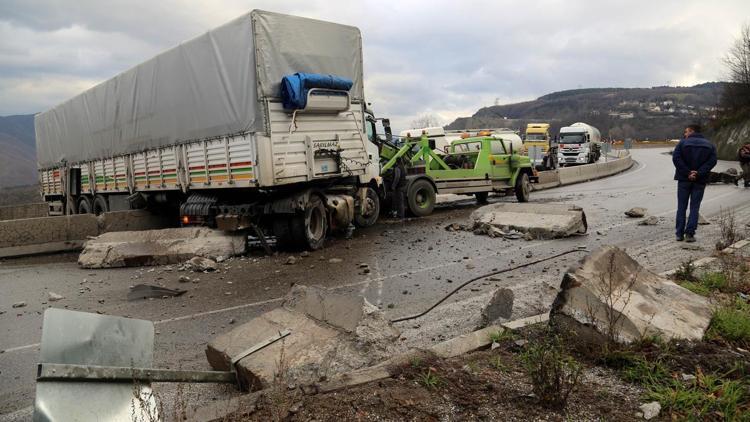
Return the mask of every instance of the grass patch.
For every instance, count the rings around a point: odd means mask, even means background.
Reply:
[[[441,381],[440,377],[439,377],[435,368],[430,367],[426,369],[423,373],[420,374],[419,379],[419,383],[428,388],[432,389],[436,388],[440,385]]]
[[[732,304],[723,306],[715,311],[711,324],[707,333],[707,337],[712,338],[722,338],[731,342],[746,344],[750,344],[750,305],[737,298]]]
[[[489,337],[490,341],[495,342],[493,343],[498,343],[502,342],[506,340],[516,340],[516,335],[512,330],[507,329],[491,333],[490,333]]]
[[[657,400],[667,410],[671,413],[673,418],[693,420],[748,420],[747,387],[739,381],[728,380],[714,375],[704,375],[699,372],[697,378],[689,384],[674,380],[664,383],[650,386],[646,395],[648,400]]]
[[[711,290],[718,290],[723,292],[727,292],[730,288],[730,284],[725,274],[718,272],[711,272],[703,275],[700,279],[700,283],[706,287]]]
[[[711,289],[699,282],[686,281],[679,284],[683,287],[696,294],[707,297],[711,294]]]

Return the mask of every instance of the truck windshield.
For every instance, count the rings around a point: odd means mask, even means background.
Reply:
[[[528,141],[546,141],[547,139],[547,135],[543,134],[527,134],[526,139]]]
[[[560,143],[565,144],[580,144],[585,142],[583,134],[575,133],[564,133],[560,135]]]

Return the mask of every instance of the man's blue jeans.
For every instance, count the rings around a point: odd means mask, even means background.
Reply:
[[[678,181],[678,187],[677,192],[678,200],[678,204],[676,216],[676,237],[682,237],[686,234],[694,235],[698,226],[700,202],[701,203],[706,185],[687,181]],[[686,212],[689,206],[690,212],[686,225]]]

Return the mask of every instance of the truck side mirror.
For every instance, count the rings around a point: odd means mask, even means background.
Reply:
[[[393,135],[392,134],[392,129],[390,125],[390,120],[388,119],[383,119],[382,122],[384,129],[386,139],[389,143],[392,142]]]

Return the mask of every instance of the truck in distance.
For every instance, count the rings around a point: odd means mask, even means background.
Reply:
[[[598,129],[585,123],[578,122],[569,126],[560,128],[559,137],[559,145],[558,160],[561,166],[565,166],[573,164],[590,164],[598,161],[601,156],[601,136]]]
[[[524,145],[533,165],[539,170],[555,170],[558,166],[558,145],[552,138],[550,134],[550,123],[528,123],[526,129],[524,141]]]

